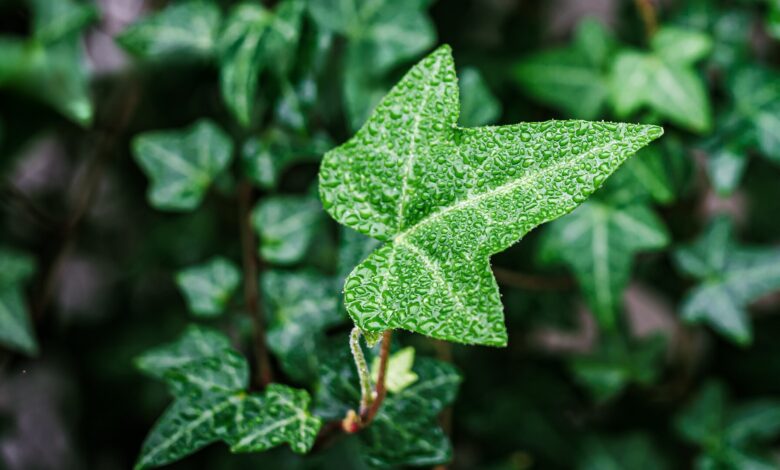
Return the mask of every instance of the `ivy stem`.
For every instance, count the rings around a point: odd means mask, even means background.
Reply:
[[[646,35],[649,41],[654,35],[658,28],[656,11],[652,0],[633,0],[644,25]]]
[[[349,342],[351,351],[358,373],[361,391],[360,414],[366,413],[373,401],[373,394],[369,369],[363,352],[360,343],[361,330],[357,326],[352,329]]]
[[[242,251],[242,259],[244,271],[244,294],[247,313],[250,317],[252,324],[253,343],[256,369],[254,374],[256,383],[262,388],[273,382],[273,376],[265,338],[265,331],[262,312],[260,305],[260,298],[258,276],[259,266],[254,235],[251,225],[252,187],[248,181],[242,181],[238,189],[239,214]]]
[[[386,395],[385,380],[392,336],[392,330],[385,330],[382,337],[380,350],[378,374],[376,388],[372,390],[370,374],[365,357],[360,346],[359,340],[361,333],[358,327],[354,327],[350,335],[350,347],[358,372],[360,383],[361,393],[360,414],[350,410],[341,423],[343,430],[347,433],[355,433],[369,425],[376,415]]]

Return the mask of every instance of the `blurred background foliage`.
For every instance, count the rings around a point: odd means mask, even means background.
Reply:
[[[236,2],[212,0],[0,0],[0,469],[128,468],[136,458],[144,436],[169,401],[164,386],[143,376],[139,354],[177,338],[192,321],[224,331],[241,351],[252,357],[250,305],[242,294],[247,248],[260,259],[258,287],[275,377],[313,392],[317,413],[327,419],[342,417],[347,399],[332,378],[355,374],[343,361],[349,327],[339,297],[342,278],[370,251],[373,242],[337,226],[320,209],[315,182],[320,155],[358,129],[377,101],[411,65],[441,42],[452,45],[458,67],[464,127],[563,118],[618,120],[662,124],[667,134],[628,162],[597,195],[573,213],[537,231],[493,261],[505,305],[510,341],[508,349],[451,346],[399,332],[396,343],[413,347],[420,374],[433,367],[430,357],[455,364],[463,377],[453,406],[441,415],[443,430],[425,431],[414,439],[452,439],[453,468],[714,469],[780,469],[780,156],[780,3],[776,0],[551,0],[333,0]],[[368,463],[409,464],[383,447],[412,445],[369,432],[360,438],[341,436],[302,458],[281,447],[267,453],[233,456],[217,444],[170,468],[364,468]],[[244,218],[256,240],[241,231]]]

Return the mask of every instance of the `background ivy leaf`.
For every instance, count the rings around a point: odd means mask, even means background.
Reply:
[[[622,295],[629,281],[634,257],[637,252],[661,249],[669,243],[669,236],[661,220],[645,205],[635,204],[621,206],[589,200],[569,216],[552,223],[547,230],[539,254],[541,260],[548,263],[563,262],[573,271],[589,305],[602,326],[609,328],[615,327],[617,315],[621,308]]]
[[[749,247],[739,246],[733,239],[731,223],[727,218],[721,217],[715,219],[696,242],[675,251],[675,260],[679,269],[702,283],[687,294],[682,306],[682,318],[691,323],[705,322],[732,341],[743,345],[752,341],[752,331],[745,308],[748,303],[780,287],[780,250],[773,248]]]
[[[134,157],[151,181],[151,185],[148,194],[149,203],[157,209],[172,211],[191,211],[199,205],[212,181],[227,167],[231,160],[233,145],[229,137],[215,123],[203,118],[190,126],[183,129],[170,131],[154,131],[141,134],[133,139],[132,148]]]
[[[289,167],[296,163],[314,161],[319,161],[322,154],[332,146],[332,142],[327,136],[322,134],[313,136],[309,139],[301,139],[277,127],[273,127],[264,132],[261,136],[248,139],[242,147],[242,162],[245,173],[256,186],[262,189],[276,189],[283,172]]]
[[[7,248],[0,247],[0,305],[0,345],[16,350],[28,355],[38,354],[38,346],[30,319],[24,293],[25,285],[36,269],[34,261],[28,254]]]
[[[661,470],[670,468],[667,461],[647,435],[639,433],[631,433],[617,437],[601,437],[591,438],[586,441],[586,447],[583,458],[577,468],[581,470],[622,470],[628,468],[639,470]]]
[[[221,18],[221,13],[217,5],[209,1],[194,0],[173,3],[162,10],[130,25],[116,38],[122,47],[132,54],[147,59],[161,59],[167,57],[195,56],[208,57],[213,55],[217,44]]]
[[[662,336],[656,336],[640,341],[629,343],[625,340],[616,336],[611,336],[602,341],[594,353],[573,358],[569,365],[575,378],[590,392],[596,402],[602,403],[614,398],[622,392],[631,384],[648,385],[654,382],[659,375],[666,350],[666,341]]]
[[[272,263],[283,264],[293,264],[301,260],[306,253],[322,214],[319,203],[314,199],[308,196],[293,196],[285,195],[268,197],[260,201],[252,213],[252,223],[260,238],[260,254],[262,258]]]
[[[610,83],[610,94],[615,113],[620,117],[627,117],[644,106],[648,106],[676,124],[699,133],[709,130],[711,126],[710,105],[705,85],[693,68],[693,64],[710,51],[711,45],[709,38],[698,33],[679,29],[668,29],[662,28],[654,38],[652,45],[653,51],[648,53],[629,50],[623,50],[618,53],[612,65]]]
[[[344,317],[339,310],[336,285],[333,279],[316,273],[303,271],[297,272],[269,271],[263,274],[262,280],[263,297],[267,305],[268,321],[268,347],[276,354],[285,373],[295,380],[303,381],[316,377],[320,362],[325,339],[324,330],[328,327],[343,321]]]
[[[481,126],[493,123],[501,115],[501,106],[488,87],[479,71],[474,68],[464,68],[459,75],[459,84],[461,96],[459,124],[465,127]]]
[[[325,208],[337,221],[385,242],[352,272],[345,285],[345,302],[350,316],[361,329],[368,331],[400,328],[451,341],[501,346],[506,344],[502,306],[487,258],[507,248],[535,226],[568,213],[597,188],[631,154],[662,134],[660,127],[573,121],[518,124],[513,126],[478,128],[457,128],[458,92],[450,49],[445,45],[415,66],[384,99],[364,127],[349,141],[326,154],[320,169],[320,194]]]
[[[44,43],[54,42],[78,32],[96,19],[98,12],[94,6],[80,1],[64,0],[31,0],[31,5],[34,11],[33,28],[35,38]]]
[[[137,368],[149,376],[161,379],[170,371],[184,366],[193,361],[214,356],[231,347],[230,341],[221,333],[212,329],[191,325],[185,331],[177,341],[148,350],[135,359],[135,364]]]
[[[190,311],[196,316],[213,317],[222,314],[240,282],[241,278],[241,273],[234,263],[222,257],[216,257],[203,264],[184,269],[176,275],[176,281],[186,300]]]
[[[514,76],[518,82],[530,95],[563,111],[569,116],[584,119],[591,119],[598,116],[605,104],[608,94],[607,71],[608,61],[614,49],[613,39],[602,25],[596,19],[587,19],[579,23],[571,46],[545,50],[534,54],[524,59],[515,67]]]

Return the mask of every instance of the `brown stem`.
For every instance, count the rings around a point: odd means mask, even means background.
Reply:
[[[387,393],[385,379],[392,338],[392,330],[385,330],[383,336],[381,344],[379,368],[374,399],[367,411],[361,417],[362,428],[369,425],[377,413]]]
[[[647,38],[650,39],[654,36],[658,28],[656,10],[652,0],[633,0],[644,25]]]
[[[575,287],[572,279],[565,277],[542,277],[516,272],[504,268],[493,266],[493,272],[498,282],[506,286],[529,290],[567,290]]]
[[[254,378],[257,386],[264,388],[273,381],[271,365],[266,344],[263,317],[260,305],[260,295],[258,285],[259,260],[256,254],[256,245],[250,219],[252,206],[252,185],[248,182],[243,180],[238,189],[238,194],[241,241],[242,245],[242,257],[244,272],[244,293],[247,312],[252,322],[253,330],[253,343],[256,369]]]
[[[103,173],[111,157],[117,153],[113,147],[120,134],[124,131],[137,107],[140,95],[140,90],[130,77],[118,84],[119,93],[123,93],[119,113],[116,117],[114,122],[109,124],[103,133],[99,136],[94,153],[82,181],[74,183],[80,190],[76,196],[75,207],[67,219],[62,229],[61,243],[48,267],[40,290],[41,294],[33,312],[33,317],[36,322],[40,321],[52,298],[62,264],[75,245],[76,237],[80,224],[92,205],[99,189]]]

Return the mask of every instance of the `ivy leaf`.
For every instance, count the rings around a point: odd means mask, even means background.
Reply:
[[[614,48],[614,40],[600,23],[594,19],[586,19],[579,23],[571,46],[541,51],[524,59],[515,67],[514,75],[519,84],[532,96],[565,112],[569,116],[585,119],[591,119],[600,115],[608,95],[607,64]]]
[[[32,0],[31,5],[34,11],[33,25],[34,35],[36,39],[44,43],[54,42],[78,32],[97,18],[97,9],[92,5],[88,5],[70,0]]]
[[[320,169],[320,194],[325,208],[338,222],[385,242],[351,273],[345,284],[345,304],[350,315],[360,329],[371,331],[400,328],[451,341],[503,346],[507,341],[498,289],[489,266],[489,256],[509,247],[534,227],[568,213],[592,193],[628,156],[663,133],[657,126],[569,121],[555,121],[480,128],[456,128],[459,98],[454,66],[449,47],[444,45],[410,70],[382,101],[370,119],[351,140],[326,154]]]
[[[244,403],[239,412],[240,419],[236,420],[236,425],[226,439],[232,452],[260,452],[285,442],[289,443],[291,449],[297,453],[307,453],[313,445],[322,423],[320,419],[309,414],[308,409],[310,402],[309,394],[304,390],[298,390],[279,384],[270,384],[261,398],[251,396]]]
[[[165,379],[171,387],[175,400],[151,430],[143,445],[135,469],[141,469],[164,465],[190,454],[211,443],[222,440],[229,444],[233,452],[259,452],[288,441],[294,452],[304,453],[312,447],[322,421],[308,413],[309,393],[273,383],[261,394],[248,394],[244,391],[249,382],[248,362],[238,353],[230,349],[228,339],[216,331],[191,326],[177,342],[146,353],[136,363],[149,374]]]
[[[451,459],[451,446],[447,437],[437,423],[438,414],[455,400],[461,379],[459,372],[450,364],[426,358],[419,358],[412,369],[419,379],[397,393],[388,393],[373,422],[358,435],[361,445],[361,454],[370,465],[377,467],[387,467],[412,465],[417,466],[443,464]],[[358,378],[350,356],[339,349],[321,368],[321,383],[317,397],[319,414],[335,419],[343,417],[347,410],[356,409],[360,400]]]
[[[302,3],[296,0],[288,0],[281,3],[275,12],[271,12],[256,3],[241,3],[233,7],[220,38],[220,82],[223,96],[230,110],[242,126],[247,126],[251,123],[252,112],[260,71],[267,66],[276,67],[281,70],[289,67],[292,46],[297,44],[300,29],[298,25],[303,9]]]
[[[215,330],[192,325],[188,327],[178,340],[172,343],[158,347],[145,352],[134,360],[137,368],[149,376],[161,379],[170,371],[180,368],[194,361],[218,355],[223,351],[231,347],[230,341],[222,334]]]
[[[294,163],[312,161],[319,161],[322,155],[332,146],[331,141],[327,136],[321,134],[314,136],[310,139],[301,140],[279,128],[275,127],[270,129],[259,137],[252,137],[245,142],[242,148],[242,165],[245,173],[257,187],[268,190],[277,188],[282,173]]]
[[[233,145],[229,137],[215,124],[209,120],[203,119],[186,128],[172,131],[152,131],[137,136],[132,143],[133,156],[151,181],[148,197],[150,204],[157,209],[171,211],[190,211],[199,205],[206,191],[216,176],[224,170],[231,161]]]
[[[662,470],[670,467],[647,434],[633,433],[624,436],[605,438],[591,438],[586,441],[585,455],[581,459],[581,463],[576,467],[580,470],[621,470],[629,468],[633,470]]]
[[[0,264],[2,268],[0,274],[0,344],[28,355],[37,354],[38,348],[25,300],[24,286],[35,270],[34,260],[28,255],[8,248],[0,248]]]
[[[651,145],[640,150],[635,157],[629,160],[611,177],[609,181],[600,192],[601,196],[613,203],[625,205],[648,201],[663,204],[667,204],[675,200],[677,189],[669,171],[674,164],[674,159],[681,160],[684,156],[676,154],[672,149]]]
[[[208,57],[214,54],[217,43],[221,19],[219,7],[210,1],[194,0],[174,3],[160,11],[131,24],[117,38],[118,43],[131,54],[148,59],[161,59],[166,57],[195,56]]]
[[[481,126],[493,123],[498,118],[501,113],[501,105],[489,89],[482,76],[476,68],[464,68],[461,72],[459,78],[459,83],[461,95],[461,102],[459,124],[465,127]]]
[[[207,317],[215,317],[223,313],[227,305],[240,283],[241,273],[234,263],[224,258],[216,257],[201,265],[191,267],[179,272],[176,277],[176,281],[187,301],[189,310],[196,316]]]
[[[639,252],[664,248],[669,242],[669,236],[663,224],[651,210],[643,204],[615,205],[590,200],[568,216],[550,225],[546,232],[539,254],[541,260],[548,263],[563,262],[573,271],[590,306],[602,326],[609,328],[615,327],[617,314],[621,307],[621,298],[630,278],[634,255]]]
[[[388,360],[385,379],[386,388],[391,392],[398,393],[418,380],[418,375],[411,370],[414,363],[415,351],[413,347],[407,347],[391,354]],[[378,380],[380,364],[379,357],[374,357],[371,367],[371,377],[375,384]]]
[[[620,51],[613,62],[610,81],[611,99],[616,114],[620,117],[626,117],[642,108],[648,106],[674,123],[691,130],[702,133],[708,131],[711,126],[711,111],[706,87],[693,68],[693,64],[704,57],[711,49],[711,40],[706,36],[697,32],[669,27],[661,29],[654,37],[652,43],[652,52],[639,52],[631,50]]]
[[[277,356],[286,374],[298,381],[304,381],[316,376],[319,367],[321,352],[325,337],[324,329],[340,322],[345,318],[340,314],[334,279],[310,272],[293,272],[269,271],[264,273],[261,281],[268,314],[268,346]]]
[[[682,306],[682,318],[691,323],[707,323],[717,331],[737,344],[746,345],[752,341],[752,331],[745,308],[747,304],[770,292],[780,289],[780,250],[773,248],[749,247],[740,246],[734,241],[732,225],[728,219],[722,217],[714,220],[696,242],[675,251],[675,260],[680,270],[702,283],[687,294]]]
[[[573,374],[578,382],[588,389],[595,401],[603,403],[619,395],[625,388],[631,384],[649,385],[655,381],[659,374],[666,350],[666,340],[659,335],[639,342],[628,344],[621,338],[611,337],[602,341],[597,350],[593,354],[574,358],[569,364]]]
[[[311,242],[317,225],[321,218],[321,209],[319,203],[314,199],[308,196],[291,196],[286,195],[269,197],[260,201],[252,213],[252,223],[260,238],[260,254],[262,258],[272,263],[285,264],[293,264],[301,260],[306,253]]]

